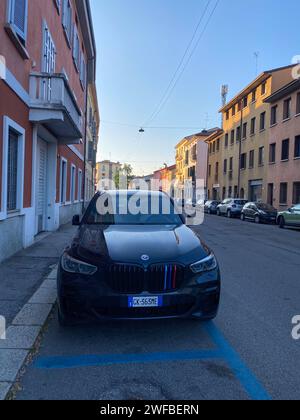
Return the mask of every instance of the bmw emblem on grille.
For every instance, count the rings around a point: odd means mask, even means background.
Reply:
[[[147,255],[142,255],[141,258],[142,261],[146,262],[150,260],[150,257]]]

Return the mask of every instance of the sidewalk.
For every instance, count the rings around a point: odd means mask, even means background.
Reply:
[[[56,232],[40,236],[35,244],[28,248],[20,252],[0,265],[0,316],[5,316],[8,328],[12,321],[18,313],[39,287],[46,276],[50,273],[53,266],[57,264],[59,257],[64,249],[70,242],[76,230],[74,227],[69,224],[62,227]]]

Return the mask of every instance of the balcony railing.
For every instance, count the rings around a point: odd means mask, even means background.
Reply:
[[[59,143],[64,144],[78,144],[82,137],[83,127],[82,115],[74,95],[64,74],[31,73],[30,78],[30,121],[42,123],[57,137]]]

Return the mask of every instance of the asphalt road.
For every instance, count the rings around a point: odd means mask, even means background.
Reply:
[[[59,327],[56,317],[50,322],[39,352],[28,367],[21,381],[21,389],[17,396],[19,400],[30,399],[134,399],[173,399],[195,400],[210,399],[300,399],[300,342],[292,339],[292,318],[300,313],[300,230],[281,230],[275,226],[258,225],[207,215],[204,225],[198,228],[207,244],[214,250],[220,262],[223,279],[222,301],[219,316],[213,323],[200,323],[196,321],[173,321],[110,323],[95,326],[77,327],[64,330]]]

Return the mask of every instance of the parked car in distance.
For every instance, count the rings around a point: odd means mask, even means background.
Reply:
[[[257,224],[262,223],[276,223],[278,211],[272,206],[264,203],[258,202],[248,202],[244,207],[241,214],[241,220],[245,221],[246,220],[254,220]]]
[[[217,215],[220,216],[226,215],[229,218],[236,217],[240,217],[243,208],[248,202],[248,200],[242,199],[225,199],[222,203],[218,205],[217,210]]]
[[[298,204],[285,211],[278,213],[277,220],[278,225],[283,229],[286,226],[296,227],[300,227],[300,204]]]
[[[219,305],[221,286],[219,265],[213,253],[204,243],[201,237],[189,228],[184,222],[184,217],[176,213],[173,202],[167,195],[161,192],[137,191],[107,191],[95,195],[82,218],[78,215],[73,217],[73,224],[78,226],[78,231],[71,244],[64,252],[60,260],[57,277],[59,322],[64,326],[84,320],[133,319],[194,318],[207,321],[216,317]],[[136,193],[148,211],[133,215],[128,209]],[[154,213],[152,208],[159,209]]]
[[[204,206],[204,212],[208,214],[217,214],[217,210],[218,206],[220,203],[220,201],[214,200],[209,200],[211,201],[207,201]]]

